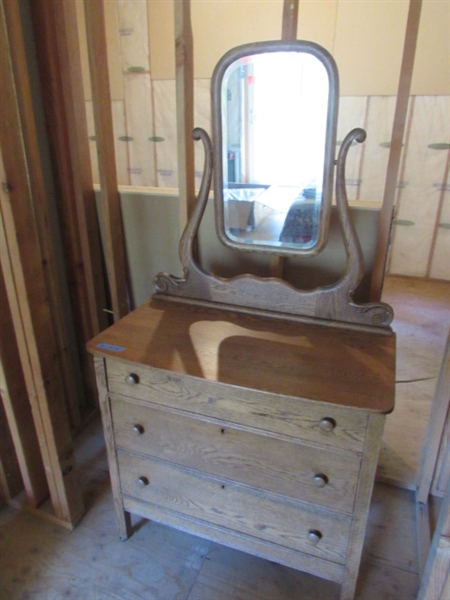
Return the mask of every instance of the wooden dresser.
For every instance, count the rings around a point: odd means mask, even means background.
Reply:
[[[394,408],[395,336],[390,332],[374,333],[314,324],[298,323],[155,299],[134,311],[91,341],[87,347],[95,357],[99,394],[120,536],[125,539],[131,534],[130,514],[139,515],[342,584],[342,600],[353,598],[385,416]]]

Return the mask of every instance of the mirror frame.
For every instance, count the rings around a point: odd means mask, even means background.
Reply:
[[[339,95],[339,78],[337,66],[331,54],[321,46],[313,42],[301,40],[290,41],[277,40],[247,44],[236,47],[227,52],[217,64],[212,77],[212,119],[215,163],[214,168],[214,190],[215,216],[217,235],[224,245],[235,250],[266,253],[279,256],[313,256],[321,252],[327,242],[333,192],[337,122]],[[224,207],[223,178],[222,87],[223,79],[228,68],[237,60],[247,56],[278,52],[292,52],[305,53],[315,56],[325,67],[329,80],[329,88],[324,156],[324,166],[322,188],[321,215],[319,225],[317,243],[311,248],[295,248],[291,245],[284,247],[266,243],[248,244],[230,239],[226,232]]]
[[[216,228],[219,233],[219,218],[222,229],[219,239],[226,245],[238,250],[261,251],[275,255],[288,256],[302,254],[312,255],[311,250],[306,253],[300,250],[282,249],[246,247],[243,243],[230,243],[224,239],[223,194],[221,122],[217,110],[221,110],[220,102],[213,106],[215,137],[215,157],[210,136],[203,128],[195,128],[192,133],[193,139],[203,141],[205,160],[202,181],[197,200],[180,240],[179,253],[184,275],[180,277],[162,271],[154,276],[155,298],[210,308],[235,311],[283,320],[325,324],[368,331],[377,331],[390,335],[393,312],[390,306],[382,302],[359,304],[352,298],[364,274],[364,260],[360,242],[350,214],[345,183],[345,166],[349,148],[355,143],[362,143],[366,137],[365,131],[360,128],[353,129],[345,137],[340,146],[336,162],[333,157],[336,143],[336,129],[338,98],[338,77],[335,62],[326,50],[315,44],[303,41],[275,42],[271,41],[242,46],[228,52],[218,64],[213,83],[213,98],[217,98],[224,71],[235,59],[251,53],[292,49],[306,49],[320,57],[330,74],[330,92],[325,156],[326,201],[322,225],[325,244],[327,239],[333,184],[333,169],[336,164],[336,206],[347,258],[347,267],[341,278],[333,284],[309,290],[298,289],[281,278],[271,276],[267,277],[245,274],[224,278],[204,270],[198,260],[198,232],[210,195],[212,177],[215,170],[215,190]],[[221,167],[214,170],[214,162]]]

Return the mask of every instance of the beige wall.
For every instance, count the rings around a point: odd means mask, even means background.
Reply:
[[[408,6],[407,0],[300,0],[297,38],[312,40],[326,47],[335,57],[340,71],[342,95],[391,95],[397,92]],[[194,39],[194,77],[210,79],[215,65],[222,54],[235,45],[256,41],[280,38],[283,0],[191,0],[191,16]],[[446,0],[423,0],[421,20],[412,88],[412,94],[437,95],[450,93],[450,43],[449,39],[450,3]],[[145,43],[152,79],[174,79],[175,71],[173,0],[147,0],[147,21],[141,24],[143,32],[137,39]],[[123,99],[123,77],[120,45],[127,35],[125,12],[132,11],[134,4],[143,5],[142,0],[106,0],[105,11],[108,34],[108,60],[113,100]],[[86,98],[91,98],[85,44],[82,44]],[[83,0],[77,0],[81,35],[84,40]]]
[[[412,83],[412,95],[450,95],[450,2],[446,0],[423,0],[423,3]]]
[[[297,38],[313,40],[326,47],[335,57],[340,70],[342,95],[389,95],[397,93],[397,89],[409,3],[405,0],[348,0],[300,1]],[[191,0],[191,16],[194,39],[194,78],[210,78],[215,65],[222,54],[235,45],[267,39],[275,39],[281,36],[282,0],[251,1],[206,0]],[[412,94],[450,94],[450,46],[449,39],[450,3],[446,0],[423,0]],[[173,0],[149,0],[148,7],[149,37],[152,79],[174,79]]]

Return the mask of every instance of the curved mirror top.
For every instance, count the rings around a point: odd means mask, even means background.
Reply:
[[[317,254],[326,241],[332,190],[337,104],[337,74],[332,57],[317,45],[306,42],[270,42],[237,48],[224,57],[216,70],[213,83],[216,156],[215,192],[218,233],[224,243],[234,248],[271,252],[275,254]]]

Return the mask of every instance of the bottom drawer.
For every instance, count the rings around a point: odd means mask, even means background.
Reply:
[[[350,517],[322,509],[309,507],[293,500],[272,494],[265,494],[252,488],[183,468],[164,462],[138,456],[118,450],[118,458],[122,491],[124,495],[162,507],[195,519],[276,544],[339,564],[345,564],[350,526]]]

